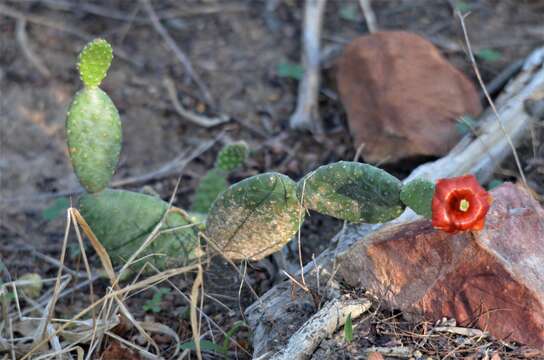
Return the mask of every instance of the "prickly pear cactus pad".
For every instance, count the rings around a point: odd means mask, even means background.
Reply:
[[[97,194],[86,194],[81,197],[79,203],[81,213],[98,239],[106,249],[112,261],[116,265],[122,264],[138,249],[161,219],[164,213],[168,208],[168,204],[160,199],[152,196],[121,190],[107,189]],[[195,258],[198,241],[197,230],[194,226],[190,227],[181,227],[189,224],[179,212],[170,212],[167,216],[161,230],[177,229],[161,233],[141,254],[141,258],[148,255],[145,260],[153,264],[160,269],[186,264],[190,260]],[[144,261],[134,265],[137,268],[141,267]]]
[[[201,180],[196,190],[191,210],[198,213],[206,214],[210,208],[213,202],[221,192],[227,189],[228,185],[226,174],[222,171],[218,169],[213,169],[206,174]]]
[[[295,194],[296,184],[289,177],[276,173],[266,173],[251,177],[231,186],[216,199],[208,215],[206,226],[206,235],[222,252],[225,256],[233,260],[240,260],[244,259],[259,260],[278,250],[290,240],[297,233],[303,214]]]
[[[435,185],[433,182],[423,179],[414,179],[402,187],[400,197],[402,202],[416,212],[417,214],[429,219],[432,219],[432,200],[435,189]]]
[[[120,118],[117,109],[106,93],[97,87],[92,88],[85,88],[78,92],[69,108],[66,123],[67,142],[70,158],[75,172],[82,186],[89,192],[97,192],[105,188],[109,183],[116,169],[121,149],[121,140],[122,134]]]
[[[106,76],[113,58],[113,53],[112,48],[108,42],[102,39],[95,39],[84,47],[79,56],[78,67],[81,79],[86,87],[94,87],[99,86],[102,81]]]
[[[98,87],[104,78],[113,58],[111,47],[105,40],[97,39],[87,45],[80,54],[78,66],[81,78],[85,87],[75,95],[67,114],[66,126],[69,155],[75,172],[82,186],[89,192],[97,192],[104,189],[109,183],[117,165],[121,148],[121,123],[117,109],[107,94]]]
[[[340,219],[356,223],[379,223],[388,221],[397,217],[402,213],[404,206],[400,200],[401,182],[396,178],[384,171],[371,165],[354,162],[343,161],[322,166],[299,181],[297,187],[297,196],[302,199],[304,207]]]
[[[246,159],[248,154],[248,147],[246,143],[242,141],[226,145],[219,153],[216,162],[216,167],[226,172],[230,172],[234,170],[238,167],[242,165]]]

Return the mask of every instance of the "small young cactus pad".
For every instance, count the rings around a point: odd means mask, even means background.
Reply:
[[[115,106],[107,94],[97,87],[83,89],[77,93],[69,108],[66,123],[67,141],[70,158],[75,172],[82,186],[89,192],[97,192],[104,189],[109,183],[117,165],[121,149],[121,140],[122,134],[120,117]]]
[[[297,186],[297,196],[303,200],[303,207],[340,219],[356,223],[364,222],[369,223],[379,223],[388,221],[397,217],[402,213],[404,206],[400,200],[401,182],[393,176],[382,170],[371,165],[354,162],[341,161],[320,167],[300,180]]]
[[[206,226],[206,235],[221,251],[224,256],[233,260],[240,260],[244,259],[259,260],[278,250],[290,240],[297,233],[303,215],[296,196],[296,183],[286,176],[276,173],[264,173],[246,179],[231,186],[216,199],[208,215]]]
[[[226,145],[219,153],[217,157],[216,164],[216,168],[217,168],[226,172],[230,172],[234,170],[238,167],[243,164],[247,157],[248,153],[248,147],[246,143],[242,141]]]
[[[121,264],[132,256],[139,248],[162,218],[163,214],[168,210],[168,204],[160,199],[152,196],[121,190],[107,189],[97,194],[86,194],[81,197],[79,202],[81,213],[98,239],[106,249],[114,264]],[[178,210],[171,208],[161,228],[162,233],[141,253],[140,258],[148,255],[145,261],[138,262],[135,267],[139,268],[146,262],[150,262],[161,270],[171,266],[182,265],[195,258],[198,244],[197,229],[188,222]]]
[[[105,77],[113,59],[113,52],[109,43],[102,39],[96,39],[86,45],[79,55],[78,68],[81,79],[86,87],[94,87],[99,86]]]
[[[402,187],[400,195],[401,201],[419,215],[423,216],[428,219],[432,219],[432,200],[435,189],[435,185],[433,182],[423,179],[418,178],[411,181]]]
[[[227,189],[228,184],[225,173],[218,169],[213,169],[206,174],[201,180],[196,190],[191,210],[198,213],[206,214],[214,201],[220,193]]]

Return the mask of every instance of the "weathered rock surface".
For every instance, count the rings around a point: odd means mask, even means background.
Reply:
[[[455,128],[456,120],[463,115],[478,115],[481,111],[478,93],[469,79],[446,60],[430,42],[413,33],[399,31],[397,32],[379,32],[358,38],[348,45],[338,64],[338,85],[342,101],[346,109],[349,123],[356,147],[364,143],[362,154],[366,162],[375,162],[382,161],[393,162],[402,158],[424,155],[440,156],[446,153],[456,144],[460,137]]]
[[[338,256],[339,274],[349,285],[369,289],[383,298],[388,307],[402,310],[406,313],[434,321],[443,317],[454,318],[462,325],[474,324],[498,338],[517,341],[535,347],[544,348],[544,209],[522,187],[511,184],[506,184],[492,191],[494,202],[488,214],[485,229],[476,233],[447,234],[433,229],[429,220],[421,220],[406,224],[387,227],[369,236]]]

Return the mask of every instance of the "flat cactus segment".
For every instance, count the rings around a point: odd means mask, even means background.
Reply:
[[[117,165],[121,149],[122,134],[120,117],[118,111],[108,95],[97,87],[92,88],[85,88],[77,93],[69,108],[66,123],[67,141],[70,158],[75,172],[82,186],[90,193],[101,191],[109,184]]]
[[[216,167],[226,172],[231,172],[244,163],[248,155],[248,147],[246,143],[242,141],[226,145],[219,153],[216,162]]]
[[[402,187],[400,195],[401,201],[419,215],[423,216],[428,219],[432,219],[432,200],[435,189],[435,185],[433,182],[423,179],[418,178],[411,181]]]
[[[94,87],[99,86],[105,77],[113,59],[113,53],[112,48],[106,40],[100,39],[96,39],[86,45],[79,55],[78,68],[81,79],[86,87]]]
[[[340,219],[356,223],[380,223],[388,221],[397,217],[402,213],[404,206],[400,200],[401,182],[396,178],[384,171],[371,165],[354,162],[341,161],[320,167],[299,181],[297,187],[297,196],[303,200],[303,207]]]
[[[296,183],[286,176],[276,173],[264,173],[246,179],[231,186],[216,199],[208,215],[206,226],[206,235],[222,252],[225,256],[233,260],[240,260],[244,259],[259,260],[279,250],[296,234],[303,217],[303,212],[296,197]]]
[[[106,189],[98,194],[84,194],[79,201],[80,211],[98,239],[106,249],[112,261],[116,265],[122,264],[136,252],[162,218],[163,214],[168,210],[168,204],[160,199],[152,196],[121,190]],[[147,258],[133,267],[139,268],[146,262],[150,262],[161,270],[166,268],[185,264],[196,257],[198,242],[197,229],[193,226],[186,226],[190,223],[178,212],[170,210],[160,231],[171,230],[161,233],[140,255]]]
[[[206,214],[210,208],[213,202],[218,196],[222,192],[228,188],[228,183],[224,172],[217,169],[213,169],[206,174],[201,180],[196,190],[191,210],[198,213]]]

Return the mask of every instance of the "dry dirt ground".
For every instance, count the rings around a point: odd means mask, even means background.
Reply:
[[[81,191],[66,156],[64,125],[66,110],[72,96],[81,85],[74,64],[77,54],[89,39],[104,36],[113,46],[116,56],[103,87],[117,105],[123,121],[123,152],[115,180],[151,173],[169,161],[223,135],[210,149],[195,158],[183,170],[181,186],[175,201],[178,206],[188,207],[198,179],[213,165],[215,155],[225,139],[245,140],[253,151],[247,165],[232,176],[232,182],[263,171],[280,171],[297,179],[320,164],[354,157],[354,151],[334,81],[334,58],[324,65],[320,102],[325,134],[321,137],[288,129],[288,120],[296,101],[297,79],[280,75],[279,69],[299,62],[303,0],[153,0],[151,4],[165,28],[188,58],[212,96],[214,102],[207,102],[180,62],[152,25],[140,2],[125,0],[80,1],[76,0],[3,0],[0,4],[0,250],[4,280],[8,271],[13,279],[30,272],[38,272],[44,277],[55,277],[58,267],[43,257],[58,258],[64,231],[64,216],[46,221],[42,212],[60,199]],[[373,0],[372,4],[380,29],[399,29],[417,32],[432,40],[455,65],[473,77],[464,48],[458,19],[453,14],[453,10],[471,11],[466,23],[485,81],[489,83],[507,66],[523,58],[534,48],[541,45],[544,34],[544,2],[536,0],[404,0]],[[327,6],[323,34],[323,49],[336,53],[353,38],[368,32],[356,0],[330,0]],[[340,227],[340,223],[315,215],[303,230],[304,258],[308,260],[323,249]],[[534,190],[543,195],[543,132],[538,128],[522,147],[523,162]],[[167,80],[173,81],[180,101],[190,110],[210,117],[225,114],[232,118],[227,124],[204,129],[177,114],[165,86]],[[171,314],[146,312],[141,305],[154,295],[152,290],[134,301],[133,313],[139,317],[150,316],[169,324],[183,339],[191,338],[184,317],[173,320]],[[140,190],[147,185],[166,199],[171,193],[177,178],[176,174],[164,178],[132,183],[124,188]],[[241,317],[239,311],[218,313],[209,315],[226,329]],[[87,301],[83,295],[61,301],[59,312],[73,313]],[[256,269],[252,274],[259,294],[273,284],[267,272]],[[497,179],[516,179],[514,168],[509,160],[497,173]],[[394,164],[387,169],[400,176],[406,175],[415,164]],[[163,299],[182,314],[186,306],[171,294]],[[73,251],[66,262],[74,269],[82,269],[77,252]],[[237,339],[250,351],[246,330]]]

